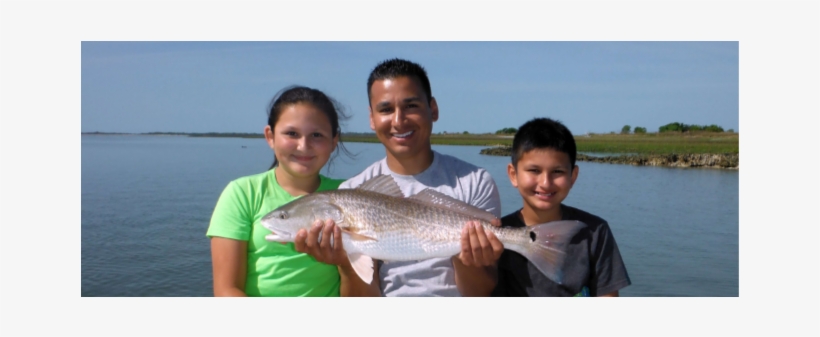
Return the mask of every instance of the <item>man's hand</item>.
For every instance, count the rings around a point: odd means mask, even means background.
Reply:
[[[498,239],[493,232],[485,232],[480,223],[476,221],[470,221],[462,228],[461,243],[461,251],[458,256],[459,260],[466,266],[472,266],[476,267],[481,266],[494,266],[504,250],[503,244]]]
[[[294,243],[296,251],[308,254],[312,256],[319,262],[340,266],[346,265],[350,264],[347,254],[343,247],[341,235],[341,231],[335,224],[333,220],[328,219],[327,221],[318,220],[314,223],[309,231],[304,229],[299,230],[295,237]],[[321,240],[318,239],[321,232]],[[333,242],[331,244],[331,237]]]

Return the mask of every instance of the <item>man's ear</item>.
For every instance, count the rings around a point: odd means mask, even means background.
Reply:
[[[430,106],[432,114],[431,113],[431,118],[433,122],[437,121],[439,117],[439,112],[438,108],[437,103],[434,97],[431,97],[430,102]]]
[[[368,107],[369,114],[370,126],[371,130],[375,131],[375,125],[374,118],[373,114],[372,109],[371,107]]]

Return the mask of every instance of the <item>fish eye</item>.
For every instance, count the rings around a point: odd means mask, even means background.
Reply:
[[[282,212],[281,214],[280,212],[279,218],[283,220],[286,219],[288,218],[286,217],[288,217],[286,212]]]
[[[535,232],[530,232],[529,235],[533,243],[534,242],[536,241],[536,236]]]

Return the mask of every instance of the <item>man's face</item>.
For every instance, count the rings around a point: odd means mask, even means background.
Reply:
[[[404,76],[396,78],[378,80],[374,82],[370,89],[370,125],[381,142],[386,148],[388,156],[402,163],[422,159],[431,151],[430,140],[432,125],[438,118],[438,110],[435,99],[431,98],[429,104],[427,96],[418,81],[413,78]]]

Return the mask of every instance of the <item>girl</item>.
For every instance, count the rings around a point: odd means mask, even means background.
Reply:
[[[211,239],[214,296],[339,296],[340,279],[336,266],[316,262],[311,256],[295,251],[292,243],[267,242],[265,236],[272,233],[259,224],[260,219],[269,212],[303,195],[317,191],[337,189],[343,180],[331,179],[319,174],[320,169],[326,164],[338,146],[345,150],[340,140],[339,118],[346,119],[337,102],[320,91],[305,87],[298,86],[285,89],[275,96],[269,110],[268,124],[264,130],[265,137],[275,156],[273,164],[267,172],[239,178],[229,183],[222,193],[215,207],[207,234]]]

